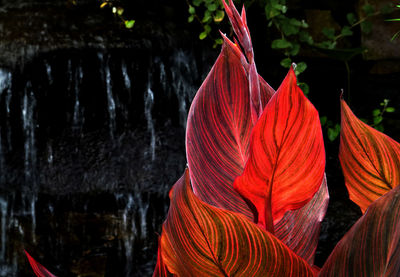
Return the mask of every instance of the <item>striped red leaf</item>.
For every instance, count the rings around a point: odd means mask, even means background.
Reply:
[[[242,213],[250,218],[254,218],[252,213],[243,199],[233,188],[233,180],[241,174],[248,157],[250,132],[253,126],[251,114],[248,71],[249,67],[244,56],[238,46],[234,44],[224,37],[224,42],[221,53],[208,76],[197,93],[190,108],[187,125],[186,144],[187,157],[193,189],[196,195],[202,200],[215,206]],[[261,100],[267,101],[272,93],[274,92],[265,81],[260,78],[260,90],[262,94]]]
[[[275,232],[275,236],[279,239],[298,255],[307,261],[310,265],[314,265],[314,259],[319,237],[321,223],[325,215],[329,200],[329,195],[326,181],[326,177],[324,177],[323,181],[318,191],[308,203],[300,209],[286,212],[283,218],[279,222],[274,225]]]
[[[170,193],[171,203],[167,218],[163,226],[163,231],[161,240],[162,248],[162,257],[170,272],[179,276],[313,276],[313,271],[310,266],[270,233],[263,230],[240,214],[211,206],[198,199],[193,193],[190,187],[188,171],[175,185]]]
[[[400,187],[396,187],[370,205],[365,213],[342,239],[337,245],[320,271],[320,276],[333,276],[337,277],[344,276],[400,276]]]
[[[36,261],[35,260],[26,250],[24,250],[30,264],[36,276],[41,277],[56,277],[56,276],[49,272],[46,268]]]
[[[175,276],[169,272],[163,260],[161,252],[161,238],[159,238],[158,243],[157,263],[153,273],[153,277],[170,277]]]
[[[256,218],[256,222],[273,233],[273,224],[278,222],[287,211],[301,208],[311,200],[320,187],[324,175],[325,163],[324,147],[321,128],[318,113],[314,107],[308,100],[297,85],[295,71],[291,69],[278,90],[267,104],[259,120],[253,129],[251,138],[250,155],[242,175],[235,180],[234,187],[240,194],[254,205]]]
[[[347,187],[351,200],[357,204],[361,209],[363,213],[371,203],[394,187],[400,184],[400,145],[391,138],[369,126],[357,118],[352,112],[344,100],[341,100],[341,126],[340,147],[339,156]]]

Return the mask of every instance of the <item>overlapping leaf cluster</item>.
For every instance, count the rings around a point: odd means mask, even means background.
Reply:
[[[329,196],[324,175],[325,157],[321,128],[317,111],[298,87],[293,69],[291,69],[276,92],[259,76],[256,69],[251,41],[244,9],[240,16],[231,1],[227,4],[223,1],[237,38],[234,43],[224,35],[221,53],[208,76],[197,93],[189,112],[186,139],[188,167],[183,177],[175,184],[170,193],[171,204],[159,243],[158,261],[154,276],[329,276],[397,276],[400,272],[400,245],[399,234],[400,192],[397,186],[400,180],[400,147],[398,143],[360,121],[352,113],[342,99],[342,125],[340,159],[351,199],[360,206],[364,214],[339,243],[321,270],[313,266],[320,224],[325,214]]]
[[[159,240],[158,259],[153,276],[400,276],[400,176],[400,144],[357,119],[345,102],[341,99],[342,110],[340,159],[350,197],[361,209],[364,214],[337,245],[321,269],[313,265],[320,225],[325,215],[329,197],[325,175],[325,155],[322,133],[318,113],[297,85],[294,70],[290,69],[278,90],[274,91],[257,73],[252,46],[244,9],[240,16],[231,1],[223,4],[237,37],[235,43],[223,35],[222,51],[208,76],[197,93],[189,112],[186,139],[188,168],[170,191],[171,205]],[[35,260],[27,253],[28,258],[37,276],[54,276]]]

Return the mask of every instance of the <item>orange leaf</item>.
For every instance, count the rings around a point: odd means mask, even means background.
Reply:
[[[394,187],[399,185],[400,175],[400,145],[394,140],[364,123],[355,116],[347,105],[344,100],[340,100],[342,109],[341,116],[341,131],[339,156],[346,184],[351,200],[357,204],[361,209],[363,213],[371,203]]]
[[[267,104],[259,120],[253,129],[251,137],[250,156],[244,170],[243,174],[235,180],[234,187],[242,196],[254,205],[256,218],[256,222],[273,233],[273,224],[280,220],[287,211],[302,208],[314,195],[320,187],[324,175],[325,165],[325,157],[322,133],[318,113],[314,107],[308,100],[297,85],[295,72],[291,69],[280,87]]]

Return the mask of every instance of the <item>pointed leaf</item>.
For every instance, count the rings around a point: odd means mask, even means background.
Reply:
[[[32,256],[25,250],[24,250],[26,255],[33,270],[36,275],[36,276],[41,277],[57,277],[51,273],[43,266],[39,263],[34,260]]]
[[[305,206],[298,210],[286,212],[283,218],[278,223],[274,225],[275,232],[275,236],[279,239],[298,255],[307,261],[310,265],[314,265],[314,259],[319,237],[321,223],[325,215],[329,200],[329,195],[326,181],[326,177],[324,177],[323,182],[318,191],[311,200]]]
[[[193,100],[188,117],[186,139],[187,158],[190,170],[192,186],[195,193],[201,200],[215,206],[242,213],[252,219],[253,215],[243,198],[233,189],[233,180],[241,174],[248,158],[249,140],[251,130],[253,126],[251,118],[248,78],[248,65],[243,55],[235,44],[225,38],[221,53],[212,69]],[[270,96],[265,94],[274,92],[260,77],[260,89],[262,101],[267,102]]]
[[[346,185],[350,195],[350,199],[358,205],[361,209],[363,213],[371,203],[391,189],[399,184],[400,176],[400,145],[394,140],[364,123],[355,116],[347,105],[344,100],[341,100],[342,113],[339,158],[341,163]]]
[[[365,213],[342,239],[337,245],[320,271],[320,276],[400,276],[400,187],[396,187],[380,198],[371,204]]]
[[[253,129],[251,139],[250,156],[242,175],[235,180],[234,187],[242,196],[254,205],[257,222],[268,230],[273,231],[273,224],[279,221],[287,211],[302,208],[314,195],[320,187],[324,175],[325,163],[325,155],[321,128],[318,113],[314,107],[303,94],[297,84],[295,74],[292,67],[282,84],[266,106],[261,117]]]
[[[240,214],[217,208],[200,201],[193,193],[190,187],[188,172],[176,183],[170,195],[171,203],[167,218],[163,226],[163,231],[161,240],[163,260],[171,272],[179,276],[313,276],[313,270],[305,261],[296,255],[271,234],[263,230]]]
[[[226,1],[222,1],[227,15],[231,23],[233,29],[238,39],[240,44],[244,50],[244,53],[247,59],[250,64],[254,62],[254,56],[252,44],[249,30],[247,25],[246,18],[246,14],[244,8],[242,11],[242,16],[240,16],[232,0],[227,0],[230,2],[226,4]]]

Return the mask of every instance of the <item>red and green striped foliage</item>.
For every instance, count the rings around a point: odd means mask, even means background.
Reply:
[[[224,42],[221,53],[193,101],[188,118],[186,142],[191,188],[188,177],[179,181],[170,192],[171,206],[167,219],[163,226],[158,262],[155,275],[159,276],[162,268],[181,276],[225,276],[229,275],[249,276],[254,275],[299,276],[300,272],[291,267],[291,263],[307,266],[307,272],[311,275],[320,224],[325,214],[328,200],[328,192],[324,176],[325,156],[321,129],[317,112],[298,87],[292,68],[276,93],[257,73],[245,13],[240,16],[231,2],[225,6],[239,41],[235,44],[223,35]],[[262,268],[257,265],[266,257],[268,261]],[[250,238],[252,242],[246,244],[244,238]]]
[[[363,215],[337,245],[331,254],[321,270],[320,276],[400,276],[400,187],[398,186],[371,204]]]
[[[345,181],[351,200],[357,204],[361,209],[363,213],[371,203],[390,190],[400,184],[400,145],[394,140],[364,123],[355,116],[347,105],[344,100],[341,100],[342,114],[340,146],[339,156],[343,172],[345,177]]]
[[[170,191],[170,208],[159,240],[158,259],[153,276],[387,276],[400,276],[400,147],[398,143],[357,119],[342,99],[341,145],[339,157],[351,199],[360,206],[364,214],[338,244],[321,270],[313,266],[320,225],[326,211],[329,196],[324,172],[325,168],[324,146],[318,113],[299,88],[292,68],[276,92],[258,75],[254,60],[254,55],[244,10],[240,16],[230,0],[223,3],[238,40],[235,44],[225,36],[221,53],[193,101],[188,118],[186,140],[188,168]],[[36,276],[54,276],[26,253]]]
[[[314,276],[313,270],[306,261],[299,257],[284,244],[269,232],[263,230],[239,213],[232,212],[209,205],[198,199],[191,190],[188,171],[184,175],[174,186],[170,193],[171,204],[167,219],[164,224],[161,241],[162,259],[167,266],[169,271],[179,276]]]
[[[252,132],[249,158],[242,175],[235,180],[234,187],[244,198],[250,201],[256,210],[256,222],[260,225],[273,233],[274,231],[273,225],[279,221],[287,211],[299,209],[309,202],[321,185],[325,168],[325,155],[321,127],[317,111],[304,95],[297,85],[295,71],[291,69],[278,90],[268,103]]]

